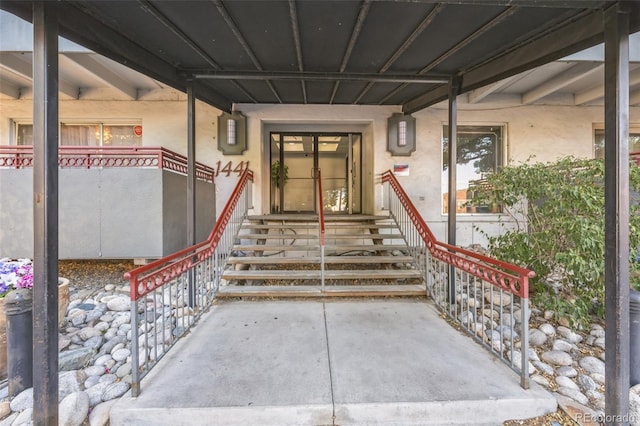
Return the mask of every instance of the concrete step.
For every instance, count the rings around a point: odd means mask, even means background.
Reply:
[[[313,213],[307,214],[301,213],[303,214],[278,214],[256,215],[248,216],[247,220],[255,222],[271,222],[276,221],[289,222],[318,222],[318,215]],[[325,223],[334,222],[348,222],[371,221],[389,220],[391,218],[387,215],[341,215],[325,214]]]
[[[315,270],[225,270],[221,278],[228,280],[314,280],[321,279],[321,270]],[[386,280],[417,279],[421,278],[421,272],[418,270],[402,269],[394,270],[385,270],[378,269],[374,270],[325,270],[325,280],[356,280],[375,279]]]
[[[325,230],[333,230],[350,229],[354,230],[358,229],[365,230],[370,230],[393,229],[397,229],[397,224],[386,224],[374,223],[368,224],[346,223],[325,223]]]
[[[253,234],[239,234],[237,239],[244,240],[254,240],[293,239],[319,239],[319,232],[315,233],[275,233]],[[403,236],[400,234],[394,234],[386,233],[382,234],[348,233],[325,233],[325,239],[329,239],[334,240],[338,239],[349,240],[383,240],[388,239],[403,240]]]
[[[275,233],[263,234],[239,234],[237,238],[242,240],[249,239],[259,240],[272,239],[319,239],[318,234],[311,234],[301,233],[297,234],[291,233],[285,233],[281,234]]]
[[[284,245],[266,244],[262,245],[258,244],[241,244],[233,246],[233,251],[252,251],[256,252],[275,251],[319,251],[320,248],[319,245],[298,245],[288,244]]]
[[[325,256],[325,264],[373,264],[406,263],[414,262],[412,256]],[[320,257],[315,256],[309,257],[267,257],[245,256],[239,256],[237,257],[230,257],[226,263],[232,264],[320,264]]]
[[[407,250],[408,248],[406,244],[402,244],[398,245],[394,244],[356,245],[345,245],[325,244],[325,253],[333,251],[338,252],[361,251],[386,251],[403,250]]]
[[[264,298],[289,298],[302,297],[306,298],[313,297],[327,298],[334,297],[422,297],[426,296],[426,289],[424,285],[364,285],[360,286],[328,285],[322,291],[322,287],[318,285],[312,286],[225,286],[220,288],[217,297],[222,299],[227,298],[249,297]]]
[[[246,222],[242,224],[242,229],[264,229],[268,230],[273,229],[314,229],[318,231],[319,227],[318,223],[297,223],[275,224],[264,224]]]
[[[392,234],[388,233],[384,234],[354,233],[346,233],[342,234],[336,233],[325,233],[325,239],[351,239],[382,240],[386,239],[403,240],[403,236],[400,234]]]
[[[288,244],[283,245],[269,244],[238,244],[233,247],[233,251],[252,251],[256,252],[275,251],[320,251],[320,245]],[[404,245],[389,244],[347,245],[325,244],[325,253],[330,254],[333,252],[378,252],[383,251],[406,250],[408,247]]]
[[[316,222],[311,223],[297,222],[273,223],[264,224],[262,223],[245,222],[242,226],[243,229],[260,229],[264,230],[279,229],[313,229],[317,230],[320,225]],[[325,229],[329,230],[332,229],[361,229],[365,230],[370,229],[392,229],[397,228],[397,225],[391,223],[387,224],[373,223],[362,224],[354,223],[345,223],[325,222]]]

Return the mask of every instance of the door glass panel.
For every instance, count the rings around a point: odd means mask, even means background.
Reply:
[[[282,177],[280,174],[280,157],[281,135],[277,134],[271,134],[271,156],[270,179],[271,183],[270,188],[270,204],[272,213],[279,213],[281,204],[280,195],[281,195],[280,184]],[[284,179],[285,181],[288,177],[285,173]]]
[[[282,135],[282,142],[284,171],[286,175],[284,180],[283,203],[283,211],[288,212],[311,212],[315,211],[315,188],[313,175],[314,163],[314,139],[312,136],[294,135]]]
[[[322,170],[323,208],[326,213],[361,213],[361,146],[362,136],[358,134],[293,134],[271,133],[271,169],[270,173],[271,187],[270,197],[271,201],[271,212],[317,212],[316,185],[314,174],[314,166]],[[280,167],[281,161],[284,167]]]
[[[348,182],[349,156],[350,145],[348,136],[322,135],[318,137],[318,167],[321,169],[322,179],[324,211],[330,213],[347,213],[349,205]]]
[[[351,134],[352,142],[352,154],[351,162],[352,166],[350,171],[351,175],[351,213],[355,213],[357,214],[361,213],[362,198],[361,185],[362,168],[361,163],[362,138],[361,134]]]

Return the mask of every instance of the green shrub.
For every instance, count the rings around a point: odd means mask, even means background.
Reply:
[[[476,203],[496,202],[502,204],[504,214],[511,216],[517,229],[505,227],[504,234],[497,236],[488,236],[489,248],[494,257],[526,267],[536,272],[536,277],[532,280],[531,291],[533,303],[571,320],[574,326],[586,326],[593,316],[599,319],[604,318],[604,166],[603,160],[578,159],[569,156],[552,163],[525,163],[517,166],[505,167],[500,172],[487,177],[491,188],[483,192]],[[640,214],[637,196],[632,196],[630,223],[630,237],[632,277],[638,277],[640,270],[638,262],[634,262],[640,242]],[[630,187],[637,192],[640,188],[640,167],[632,165],[630,169]],[[560,287],[550,286],[547,280],[552,274],[560,279]]]

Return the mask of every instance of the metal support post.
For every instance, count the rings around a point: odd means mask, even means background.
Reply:
[[[34,270],[33,303],[37,308],[33,313],[33,357],[34,403],[33,422],[37,425],[56,425],[58,421],[58,120],[58,2],[33,2],[33,27],[34,33],[33,68],[33,110],[34,162],[33,174]]]
[[[624,3],[617,3],[604,12],[605,40],[605,305],[606,313],[605,370],[606,380],[605,403],[606,424],[628,425],[629,395],[629,245],[629,151],[628,143],[629,91],[629,15],[625,9]]]
[[[456,245],[456,215],[457,193],[457,183],[456,185],[457,174],[457,98],[460,88],[460,80],[457,76],[450,80],[449,91],[448,139],[448,148],[449,152],[448,161],[448,243],[452,245]],[[449,265],[449,304],[455,304],[455,290],[456,286],[455,277],[455,266]]]
[[[195,81],[190,79],[187,83],[187,245],[190,246],[197,244],[196,237],[196,170],[195,135],[196,131],[195,122]],[[195,268],[190,268],[188,275],[188,291],[189,307],[194,308],[196,304],[196,285]]]

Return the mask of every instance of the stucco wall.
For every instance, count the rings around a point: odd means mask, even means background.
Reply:
[[[115,168],[99,169],[61,169],[59,175],[59,258],[64,259],[103,258],[157,258],[186,247],[186,177],[157,169]],[[33,257],[33,230],[32,169],[0,169],[0,256],[21,257]],[[197,180],[197,194],[200,198],[196,215],[199,241],[206,239],[213,225],[214,186],[210,183]],[[172,189],[163,192],[163,187]]]
[[[410,176],[398,178],[438,238],[446,240],[446,215],[442,215],[441,176],[441,147],[442,127],[447,121],[446,103],[416,113],[417,150],[409,157],[393,157],[386,149],[387,117],[400,111],[400,107],[378,106],[311,105],[268,105],[238,104],[234,108],[247,116],[248,150],[240,156],[225,156],[217,150],[217,110],[198,102],[196,108],[196,160],[214,167],[219,160],[222,166],[231,161],[234,167],[244,160],[255,173],[253,197],[254,213],[258,214],[269,211],[268,133],[273,130],[336,131],[355,131],[363,134],[363,211],[381,213],[382,193],[378,175],[398,164],[409,164]],[[486,125],[505,124],[505,162],[516,163],[532,157],[537,161],[548,161],[567,155],[593,157],[593,126],[603,122],[603,108],[599,106],[578,107],[554,105],[509,106],[488,103],[470,105],[460,102],[457,123]],[[64,100],[60,102],[60,116],[63,121],[95,120],[105,122],[136,120],[143,124],[143,145],[148,146],[163,146],[182,154],[186,154],[186,96],[174,91],[165,91],[160,95],[143,95],[139,101],[105,100]],[[459,214],[457,244],[485,243],[476,226],[490,233],[502,232],[500,219],[497,215],[474,214]],[[30,121],[32,107],[31,100],[3,100],[0,105],[0,143],[12,142],[11,119]],[[237,174],[221,174],[216,179],[216,212],[220,213],[237,180]],[[5,227],[7,212],[4,199],[0,199],[0,229]],[[630,108],[630,122],[640,124],[640,108]],[[0,187],[14,184],[0,177]],[[93,206],[83,206],[88,212]]]
[[[438,238],[446,241],[447,216],[442,213],[442,156],[441,149],[442,127],[448,120],[447,104],[441,104],[416,113],[417,150],[409,157],[393,157],[386,149],[387,118],[400,109],[393,107],[323,105],[236,105],[235,106],[248,116],[249,135],[253,158],[256,147],[253,141],[261,137],[263,158],[259,168],[252,166],[259,176],[258,187],[268,180],[267,159],[269,154],[268,133],[280,129],[298,128],[305,131],[329,131],[354,125],[364,126],[363,139],[365,176],[363,182],[363,193],[371,195],[365,198],[366,211],[382,214],[382,191],[379,184],[379,175],[397,164],[409,164],[410,175],[397,177]],[[458,125],[504,125],[506,130],[504,157],[505,164],[514,164],[529,160],[547,162],[564,156],[593,157],[593,127],[603,123],[603,108],[599,106],[578,107],[550,105],[511,106],[486,104],[483,108],[461,104],[458,113]],[[496,234],[513,225],[507,218],[489,214],[458,214],[457,244],[487,243],[482,233]],[[268,197],[268,191],[263,187],[261,194],[253,197],[259,209],[266,209],[266,204],[259,197]],[[630,117],[632,123],[640,123],[640,108],[631,108]]]
[[[33,250],[33,200],[32,169],[0,169],[0,257],[8,256],[18,258],[31,257]]]
[[[162,251],[164,256],[187,247],[187,223],[186,219],[187,203],[187,177],[167,171],[163,171],[162,200],[162,223],[163,237]],[[215,223],[214,209],[215,205],[215,192],[212,184],[197,179],[196,184],[196,243],[205,240],[211,232]]]

